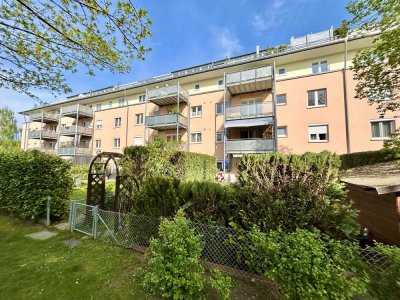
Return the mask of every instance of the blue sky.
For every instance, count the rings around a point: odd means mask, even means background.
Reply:
[[[327,29],[331,26],[335,27],[339,26],[342,20],[351,18],[344,9],[348,1],[344,0],[266,0],[262,1],[250,0],[184,0],[156,1],[133,1],[136,5],[147,9],[153,22],[151,29],[153,33],[153,37],[147,40],[145,44],[153,49],[146,57],[146,61],[136,61],[132,63],[132,71],[128,74],[112,74],[106,71],[96,73],[94,77],[86,75],[84,68],[75,74],[65,73],[68,83],[75,94],[108,86],[126,83],[171,72],[172,71],[226,57],[254,51],[257,44],[261,49],[271,46],[288,43],[291,36],[301,36],[308,33],[321,31]],[[0,89],[0,107],[7,106],[15,112],[30,108],[34,105],[35,101],[27,96],[10,91]],[[42,91],[36,94],[47,102],[66,97],[61,95],[55,99],[47,91]],[[17,115],[19,126],[24,119]]]

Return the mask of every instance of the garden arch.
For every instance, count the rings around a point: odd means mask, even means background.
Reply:
[[[88,174],[88,180],[86,205],[97,206],[101,209],[123,212],[129,212],[131,207],[131,203],[125,203],[121,197],[127,184],[125,184],[127,177],[120,174],[120,169],[118,163],[119,159],[123,157],[123,155],[119,153],[109,152],[101,152],[93,158],[90,164]],[[115,167],[115,194],[112,200],[112,203],[106,207],[106,191],[107,169],[111,161]]]

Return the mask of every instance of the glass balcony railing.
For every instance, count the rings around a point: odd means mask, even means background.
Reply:
[[[262,67],[254,69],[237,72],[228,74],[226,74],[226,86],[241,84],[263,80],[268,80],[272,79],[272,67],[270,66],[264,66],[266,67]]]
[[[77,115],[78,114],[79,115],[92,117],[94,112],[93,109],[87,106],[81,105],[72,105],[70,106],[62,107],[61,110],[61,114],[65,116],[71,116],[73,117]]]
[[[254,118],[270,116],[274,115],[273,114],[273,102],[267,102],[265,103],[259,103],[242,105],[227,107],[226,110],[226,119],[229,120],[239,119]]]
[[[252,153],[256,153],[273,152],[274,148],[274,140],[270,139],[240,139],[236,140],[227,140],[225,146],[226,153],[237,154]]]
[[[53,130],[48,130],[45,129],[41,130],[33,130],[29,132],[28,137],[31,139],[41,139],[39,138],[46,139],[57,139],[57,132]]]
[[[93,129],[91,128],[86,127],[82,126],[77,126],[74,125],[66,127],[61,127],[60,130],[60,135],[73,135],[77,134],[84,135],[92,135]]]
[[[165,115],[147,116],[145,119],[145,123],[147,127],[159,128],[164,127],[175,126],[178,122],[180,126],[187,127],[188,125],[188,119],[185,117],[179,114],[167,114]]]
[[[35,113],[31,113],[30,116],[30,121],[33,122],[41,122],[43,119],[43,122],[58,122],[59,116],[58,114],[47,112],[39,112]]]
[[[156,103],[154,104],[161,105],[168,105],[176,103],[178,94],[178,90],[179,92],[179,101],[183,102],[187,102],[189,98],[189,94],[187,90],[178,85],[171,85],[173,86],[169,86],[148,90],[147,95],[148,102],[149,101]]]

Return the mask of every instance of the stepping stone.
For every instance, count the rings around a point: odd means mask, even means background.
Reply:
[[[63,241],[63,243],[67,246],[71,247],[72,248],[78,246],[81,242],[77,239],[73,238],[68,240]]]
[[[41,231],[25,235],[27,237],[29,237],[36,240],[45,240],[50,238],[56,235],[57,235],[57,233],[44,230],[45,231]]]
[[[65,223],[61,223],[54,226],[56,229],[61,230],[69,230],[69,223],[67,222],[63,222]]]

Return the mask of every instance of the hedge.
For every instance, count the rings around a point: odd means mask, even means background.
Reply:
[[[395,150],[389,149],[382,149],[377,151],[373,151],[357,152],[348,154],[344,154],[340,156],[341,162],[342,162],[341,167],[342,170],[346,170],[352,168],[360,166],[369,165],[377,163],[386,162],[395,160],[400,159],[400,152]]]
[[[197,180],[212,181],[215,179],[216,171],[216,161],[214,156],[209,156],[209,155],[191,152],[180,152],[182,159],[180,167],[181,169],[180,175],[179,177],[184,180],[188,181]]]
[[[16,151],[12,152],[0,152],[0,207],[11,213],[19,215],[23,217],[34,219],[45,216],[47,198],[51,197],[51,217],[55,218],[59,218],[64,215],[70,194],[72,190],[72,180],[69,173],[70,167],[70,163],[56,156],[50,155],[37,151]]]

